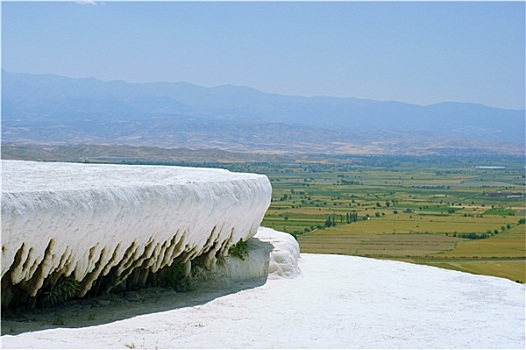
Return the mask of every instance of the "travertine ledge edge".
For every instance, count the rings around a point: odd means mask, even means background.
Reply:
[[[103,280],[102,287],[107,290],[123,282],[132,274],[136,284],[146,281],[149,275],[177,261],[190,268],[190,262],[198,257],[209,268],[213,267],[219,258],[227,255],[230,247],[241,239],[247,242],[256,232],[271,201],[271,184],[264,175],[234,173],[221,169],[210,169],[154,166],[105,165],[12,161],[2,161],[2,306],[8,305],[14,300],[22,301],[20,293],[34,299],[42,290],[62,277],[74,277],[80,284],[77,296],[82,297],[92,289],[96,281]]]

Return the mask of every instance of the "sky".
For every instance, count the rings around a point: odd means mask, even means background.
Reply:
[[[288,95],[349,97],[398,101],[425,105],[447,101],[478,103],[496,107],[516,109],[525,107],[525,2],[215,2],[121,2],[111,1],[90,3],[74,2],[2,2],[2,68],[12,72],[27,73],[49,73],[72,77],[92,77],[104,80],[123,80],[131,82],[184,81],[204,86],[215,86],[227,84],[247,86],[263,91]]]

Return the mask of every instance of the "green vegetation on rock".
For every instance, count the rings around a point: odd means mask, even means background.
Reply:
[[[242,239],[240,239],[236,244],[232,245],[229,249],[229,255],[236,257],[244,261],[247,256],[248,258],[248,252],[247,243]]]

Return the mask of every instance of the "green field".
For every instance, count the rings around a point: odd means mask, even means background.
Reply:
[[[525,192],[526,184],[523,161],[519,158],[482,160],[474,158],[450,159],[387,157],[371,157],[315,162],[292,162],[288,164],[252,164],[241,170],[263,173],[270,178],[273,188],[273,199],[262,225],[293,234],[298,239],[302,252],[353,255],[400,260],[481,274],[492,275],[526,282],[526,225],[518,223],[526,214]],[[503,169],[480,169],[475,166],[495,161]]]

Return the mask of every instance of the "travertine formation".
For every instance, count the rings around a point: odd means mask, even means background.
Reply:
[[[177,261],[189,268],[190,262],[196,258],[207,267],[214,266],[218,258],[227,254],[230,247],[241,239],[248,240],[255,234],[271,200],[271,186],[267,178],[261,175],[233,173],[222,169],[210,169],[152,166],[106,165],[12,161],[2,161],[2,305],[8,305],[13,299],[20,299],[20,293],[34,298],[46,287],[63,277],[72,277],[81,284],[76,296],[83,296],[94,287],[96,281],[108,290],[124,281],[133,274],[136,283],[145,282],[149,275]]]

